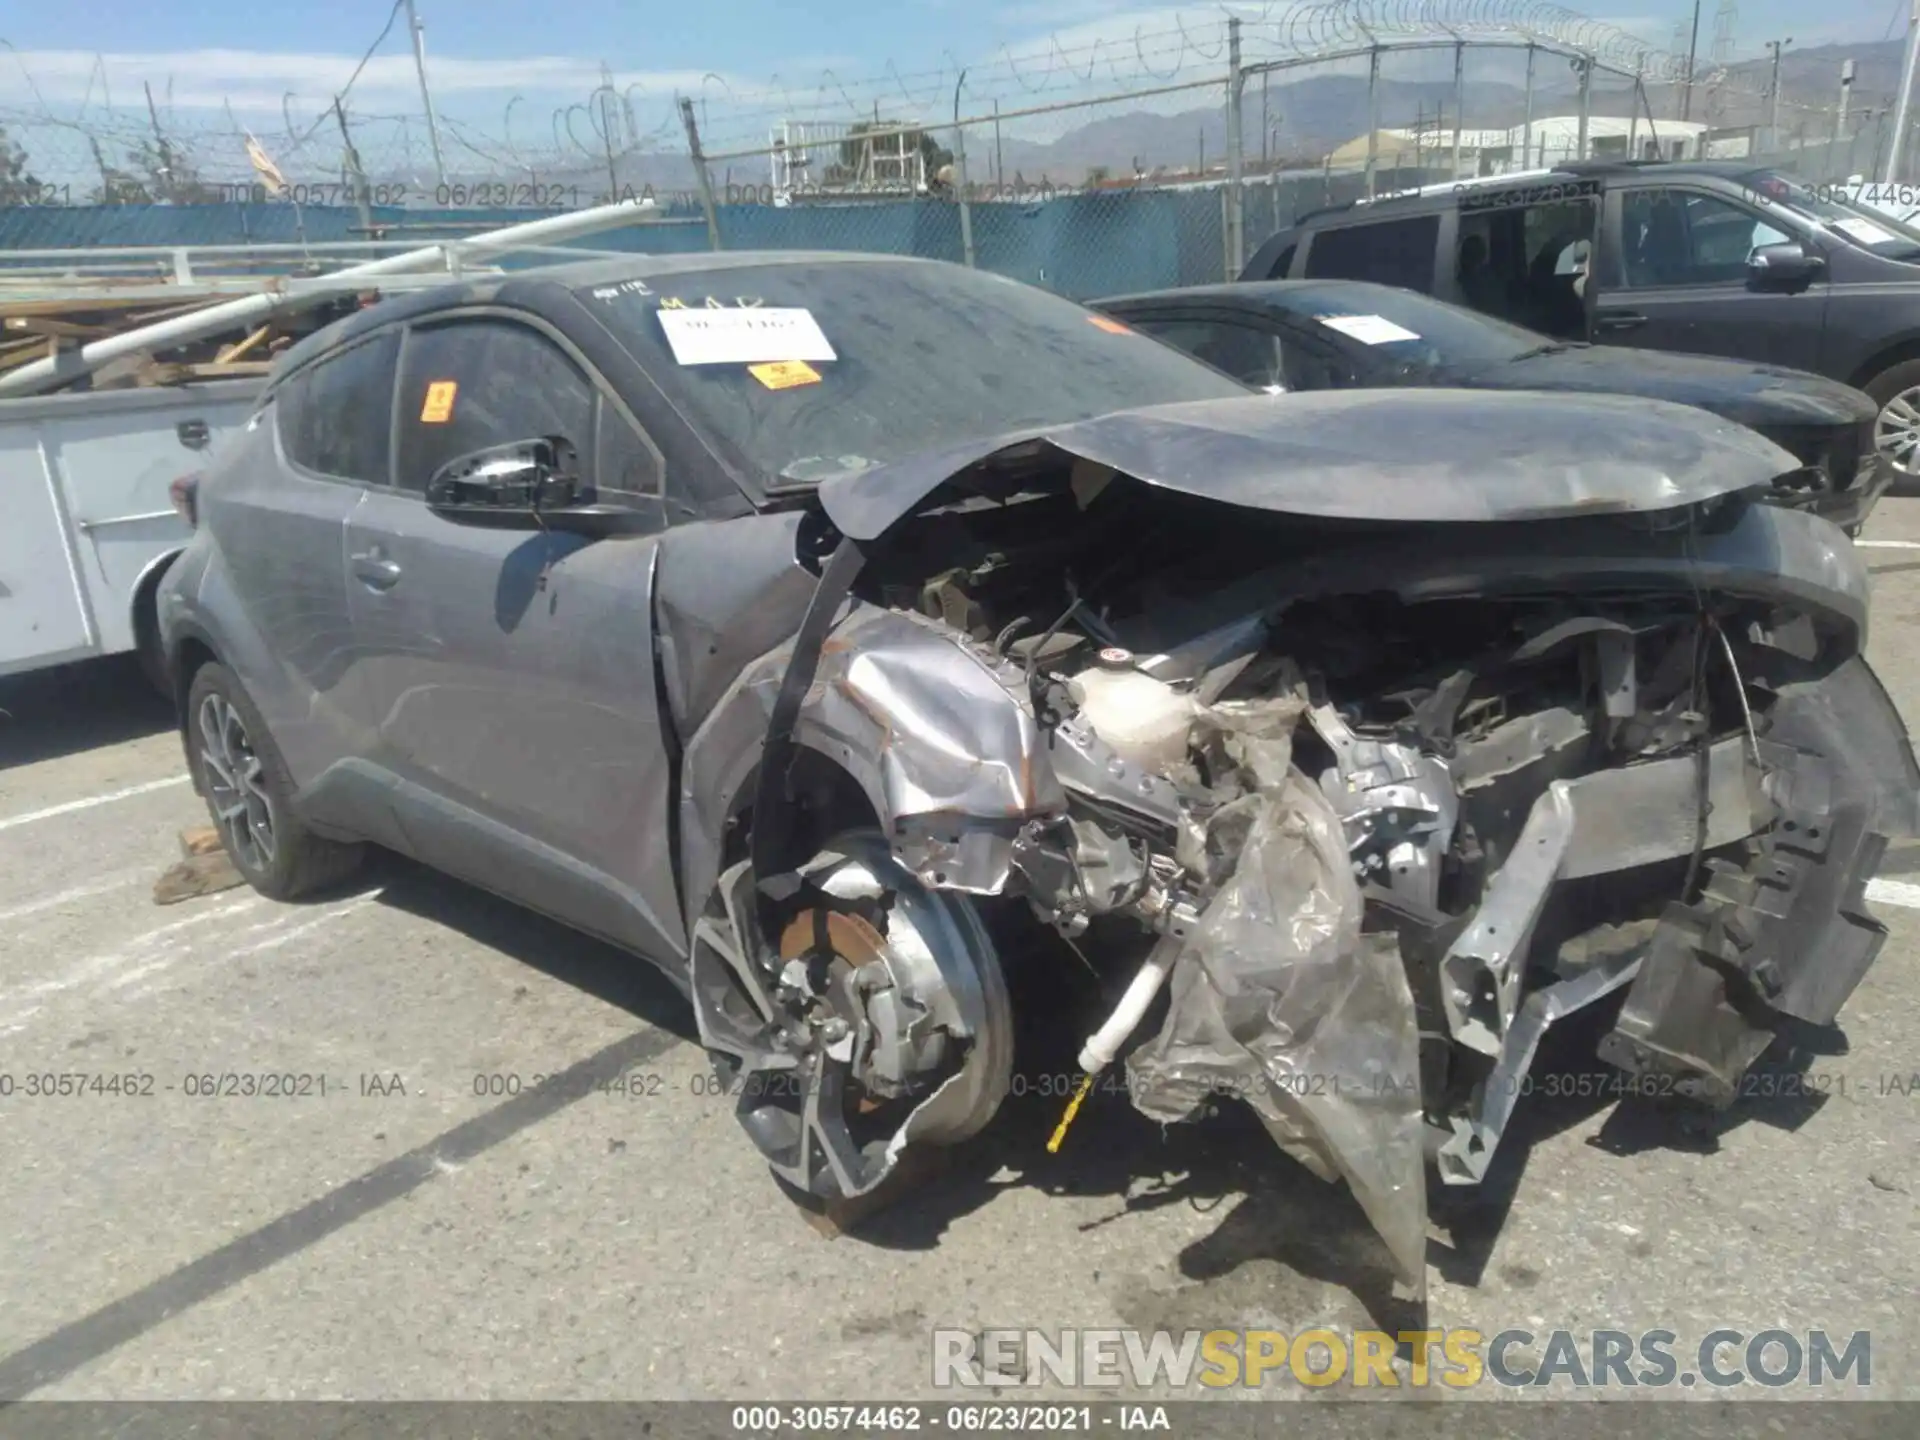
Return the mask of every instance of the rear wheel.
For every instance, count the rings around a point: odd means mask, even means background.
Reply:
[[[291,802],[293,788],[284,762],[254,704],[228,670],[211,662],[195,672],[187,702],[190,762],[228,856],[244,878],[259,892],[277,900],[293,900],[343,881],[360,865],[363,846],[336,842],[314,834],[295,816]]]
[[[989,1123],[1010,1086],[1013,1049],[1011,1008],[995,947],[968,899],[926,889],[894,857],[878,831],[853,831],[834,837],[802,870],[803,890],[783,907],[778,937],[761,936],[752,866],[744,861],[724,873],[693,936],[690,978],[702,1042],[713,1062],[716,1089],[737,1098],[736,1116],[777,1175],[799,1188],[826,1199],[847,1199],[878,1187],[908,1145],[953,1146]]]
[[[1881,408],[1875,424],[1875,445],[1894,471],[1893,490],[1905,494],[1920,492],[1920,358],[1895,364],[1871,379],[1862,387]]]

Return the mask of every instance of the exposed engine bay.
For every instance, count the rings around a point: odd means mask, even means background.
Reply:
[[[741,1111],[775,1168],[818,1194],[853,1194],[877,1186],[909,1142],[965,1139],[992,1118],[1011,1062],[1007,985],[970,896],[1013,900],[1103,973],[1131,977],[1110,1016],[1081,1048],[1082,1090],[1120,1064],[1133,1105],[1157,1121],[1188,1120],[1220,1094],[1245,1101],[1284,1150],[1323,1177],[1347,1179],[1411,1285],[1423,1285],[1428,1166],[1448,1185],[1485,1176],[1545,1028],[1603,996],[1624,996],[1602,1057],[1662,1092],[1724,1106],[1785,1019],[1830,1023],[1885,939],[1862,897],[1889,835],[1912,833],[1919,775],[1902,726],[1861,659],[1865,583],[1832,526],[1739,497],[1645,512],[1444,525],[1272,515],[1174,492],[1040,446],[964,476],[877,543],[855,546],[824,526],[812,537],[824,579],[800,636],[760,668],[762,688],[779,672],[750,857],[726,871],[694,944],[693,983],[704,1043],[736,1073],[783,1077],[792,1094]],[[817,847],[801,756],[823,757],[859,783],[882,830]]]

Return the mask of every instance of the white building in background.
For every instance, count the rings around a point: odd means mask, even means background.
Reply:
[[[1580,118],[1575,114],[1537,117],[1530,127],[1519,125],[1506,130],[1464,129],[1458,135],[1461,175],[1487,175],[1534,168],[1579,159]],[[1623,117],[1597,115],[1588,117],[1586,159],[1682,160],[1699,158],[1708,127],[1700,123]],[[1453,162],[1455,131],[1426,127],[1379,130],[1372,146],[1378,169],[1402,168],[1445,169]],[[1365,164],[1370,144],[1365,133],[1339,147],[1326,158],[1329,169],[1348,169]]]

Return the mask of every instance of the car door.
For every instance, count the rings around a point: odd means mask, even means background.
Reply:
[[[385,411],[391,394],[400,333],[387,329],[334,350],[280,381],[266,405],[234,440],[234,452],[201,495],[201,520],[218,542],[224,570],[250,634],[220,637],[246,673],[249,694],[259,706],[312,819],[357,831],[361,817],[332,779],[361,750],[363,701],[352,670],[353,638],[344,559],[344,529],[370,482],[384,482],[387,470]],[[367,425],[342,425],[343,414],[381,418]]]
[[[359,667],[405,847],[426,862],[658,959],[680,954],[683,939],[669,846],[670,771],[657,688],[651,604],[658,534],[663,525],[660,454],[626,410],[560,334],[517,312],[475,311],[410,327],[399,361],[392,485],[370,493],[347,525],[348,566]],[[644,513],[644,534],[596,541],[557,532],[491,529],[442,520],[423,501],[428,479],[447,462],[482,448],[555,435],[576,447],[584,482]]]
[[[1606,240],[1593,311],[1593,338],[1599,343],[1733,357],[1809,369],[1816,367],[1830,287],[1822,280],[1795,294],[1750,286],[1746,257],[1759,245],[1797,240],[1817,251],[1817,241],[1780,214],[1701,187],[1635,184],[1609,188]]]

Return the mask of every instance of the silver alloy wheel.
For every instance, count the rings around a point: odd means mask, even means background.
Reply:
[[[1897,472],[1906,477],[1920,477],[1920,387],[1912,387],[1891,397],[1882,408],[1875,424],[1875,445]]]
[[[197,719],[201,742],[200,755],[211,807],[224,833],[230,851],[245,869],[258,873],[267,870],[274,860],[276,843],[274,803],[266,788],[263,762],[255,751],[239,714],[224,697],[214,692],[202,698]]]
[[[1011,1086],[1012,1011],[993,943],[966,898],[924,888],[898,863],[877,831],[839,834],[803,871],[818,898],[854,907],[843,911],[812,906],[796,915],[776,944],[759,933],[752,866],[744,861],[725,871],[692,935],[690,979],[701,1041],[714,1063],[720,1093],[737,1095],[736,1116],[773,1170],[794,1186],[825,1198],[850,1198],[878,1187],[909,1143],[955,1145],[986,1126]],[[871,920],[854,912],[869,900]],[[892,1083],[874,1086],[890,1070]]]

